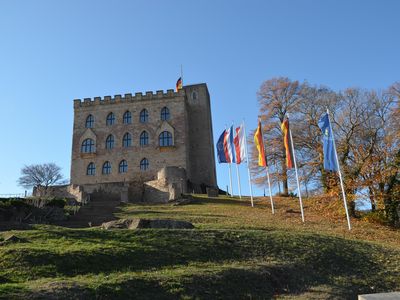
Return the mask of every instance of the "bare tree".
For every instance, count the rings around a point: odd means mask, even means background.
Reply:
[[[282,132],[280,126],[284,119],[286,113],[297,111],[294,109],[297,104],[300,97],[302,86],[298,81],[292,81],[288,78],[281,77],[268,80],[262,84],[258,93],[258,99],[260,107],[260,115],[263,125],[264,138],[266,142],[267,153],[267,157],[272,175],[282,181],[283,185],[283,194],[288,196],[288,181],[287,170],[285,162],[286,158],[286,153],[284,148]],[[259,185],[264,185],[266,180],[265,171],[257,166],[252,166],[252,172],[254,176],[254,182]],[[250,143],[252,157],[257,157],[257,151],[253,143]],[[279,162],[280,170],[275,169],[276,162]]]
[[[61,174],[61,168],[54,163],[46,163],[44,164],[36,164],[25,166],[21,170],[21,176],[18,180],[18,184],[24,188],[43,187],[46,191],[48,187],[57,183],[61,183],[63,177]]]

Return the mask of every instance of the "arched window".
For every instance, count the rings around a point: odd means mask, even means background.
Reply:
[[[93,128],[94,124],[94,119],[93,114],[92,116],[91,114],[87,116],[85,126],[87,128]]]
[[[119,173],[126,173],[128,168],[128,165],[126,160],[122,160],[119,164]]]
[[[126,111],[123,116],[123,123],[126,124],[131,124],[132,119],[131,114],[131,112],[130,111]]]
[[[93,139],[92,139],[89,138],[84,140],[81,146],[81,152],[84,153],[91,153],[95,152],[95,145]]]
[[[131,135],[130,133],[125,133],[123,137],[123,147],[130,147],[131,145],[132,140]]]
[[[114,136],[110,134],[107,138],[106,141],[106,149],[112,149],[114,146]]]
[[[107,175],[111,173],[111,163],[108,161],[107,161],[103,164],[102,173],[103,174]]]
[[[95,175],[96,168],[94,163],[92,162],[91,161],[87,167],[87,170],[86,175],[93,176]]]
[[[148,145],[149,140],[149,136],[147,132],[145,131],[143,131],[140,135],[140,146],[143,146]]]
[[[159,146],[163,147],[168,146],[172,146],[173,144],[172,135],[171,133],[167,131],[163,131],[159,136]]]
[[[148,121],[149,115],[147,110],[145,109],[143,109],[140,113],[140,122],[143,123],[147,123]]]
[[[197,100],[198,96],[198,95],[196,91],[193,91],[192,94],[192,100]]]
[[[112,112],[108,114],[106,120],[106,125],[109,126],[113,125],[115,122],[115,116]]]
[[[140,163],[140,170],[144,171],[148,169],[149,167],[149,162],[147,158],[143,158]]]
[[[161,111],[161,120],[165,121],[170,119],[170,113],[168,108],[167,107],[163,107]]]

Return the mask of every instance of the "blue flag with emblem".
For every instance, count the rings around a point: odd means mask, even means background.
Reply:
[[[229,162],[227,161],[224,149],[224,143],[226,134],[226,130],[224,130],[220,136],[217,143],[216,148],[217,148],[217,152],[218,162],[221,163],[225,163]]]
[[[335,149],[332,128],[330,122],[328,113],[325,113],[320,119],[318,122],[318,126],[319,126],[323,134],[323,147],[324,165],[324,169],[330,171],[337,171],[338,167],[336,163]]]

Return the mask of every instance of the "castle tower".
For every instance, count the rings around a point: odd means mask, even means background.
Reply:
[[[214,146],[212,126],[212,120],[210,102],[210,97],[207,86],[204,82],[203,84],[189,85],[183,87],[186,97],[188,105],[189,127],[189,146],[188,153],[189,160],[188,164],[190,177],[193,182],[197,184],[204,184],[208,186],[217,186],[216,177]]]

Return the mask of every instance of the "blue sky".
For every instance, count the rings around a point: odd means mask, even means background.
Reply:
[[[337,90],[352,86],[381,89],[400,79],[399,1],[292,0],[260,1],[93,1],[0,1],[0,100],[2,116],[0,159],[0,194],[23,192],[16,182],[24,164],[54,162],[62,167],[65,177],[69,179],[73,114],[73,98],[79,98],[129,93],[173,89],[183,64],[185,85],[206,82],[210,90],[215,142],[226,124],[246,119],[248,131],[256,126],[258,110],[256,92],[263,81],[276,76],[286,76],[292,79],[325,85]],[[217,166],[218,184],[223,188],[228,184],[227,166]],[[241,166],[242,190],[248,194],[245,168]]]

